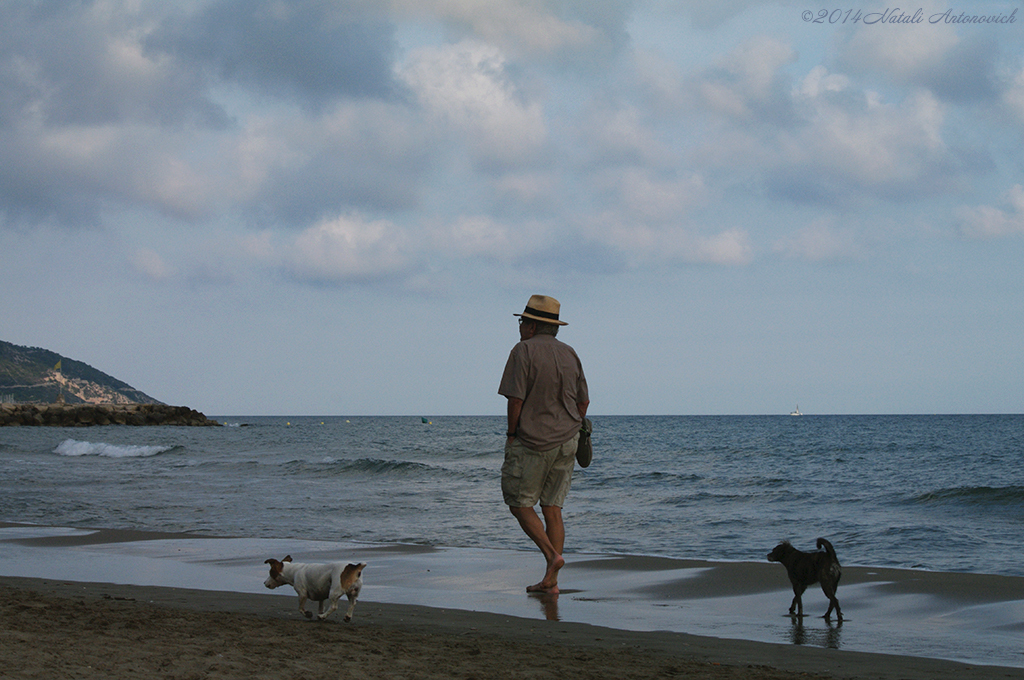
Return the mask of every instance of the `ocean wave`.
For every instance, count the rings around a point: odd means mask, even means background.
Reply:
[[[54,450],[56,454],[70,457],[97,456],[115,458],[134,458],[155,456],[178,447],[170,446],[118,445],[100,442],[89,442],[67,439],[58,445]]]
[[[1015,506],[1024,505],[1024,486],[1015,485],[1003,487],[992,487],[988,486],[948,488],[921,494],[912,498],[910,502],[925,504],[954,502],[975,505]]]
[[[328,459],[318,462],[294,459],[281,464],[284,471],[289,475],[320,477],[343,474],[360,473],[371,475],[410,474],[415,475],[419,474],[446,473],[447,469],[443,467],[429,465],[413,461],[387,460],[372,458],[357,458],[355,459]]]

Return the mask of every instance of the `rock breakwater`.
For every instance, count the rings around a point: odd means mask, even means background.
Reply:
[[[150,426],[159,425],[198,426],[219,426],[218,422],[207,418],[204,414],[184,406],[172,406],[161,404],[0,404],[0,426],[34,426],[79,427],[112,425]]]

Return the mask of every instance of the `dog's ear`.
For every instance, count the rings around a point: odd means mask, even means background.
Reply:
[[[290,562],[292,561],[292,557],[289,555],[282,560],[282,562]]]
[[[349,563],[343,570],[340,576],[340,583],[342,587],[346,591],[354,585],[355,583],[361,576],[362,569],[366,566],[365,563],[357,564],[353,564]]]

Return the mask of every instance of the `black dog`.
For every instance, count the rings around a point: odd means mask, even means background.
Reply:
[[[835,609],[839,622],[844,619],[836,596],[836,591],[841,575],[841,567],[833,547],[829,541],[823,538],[817,538],[818,552],[808,553],[795,549],[787,540],[780,544],[767,555],[768,561],[781,563],[786,567],[795,595],[789,610],[791,615],[798,609],[798,616],[803,616],[802,595],[808,586],[818,582],[829,601],[829,607],[823,618],[829,620],[831,612]]]

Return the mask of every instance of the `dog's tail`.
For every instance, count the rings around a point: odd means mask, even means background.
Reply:
[[[838,559],[833,547],[831,543],[827,540],[825,538],[819,537],[816,543],[818,550],[824,549],[830,558],[830,559],[838,563]]]
[[[830,561],[828,569],[834,580],[834,585],[838,585],[841,577],[841,566],[831,543],[826,539],[819,537],[817,540],[817,546],[819,550],[824,548]]]

